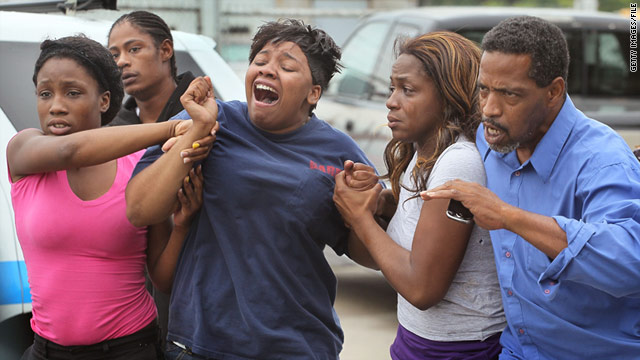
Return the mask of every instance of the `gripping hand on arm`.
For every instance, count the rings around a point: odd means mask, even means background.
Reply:
[[[567,238],[565,233],[553,218],[529,212],[518,208],[506,203],[488,189],[476,183],[457,180],[452,180],[443,185],[421,193],[422,199],[426,201],[437,199],[456,199],[469,209],[474,216],[474,220],[477,225],[488,230],[505,229],[517,234],[551,258],[555,258],[567,245]]]
[[[186,162],[180,154],[187,149],[193,149],[194,142],[199,141],[210,134],[217,122],[218,108],[215,101],[211,81],[208,77],[199,77],[194,80],[186,91],[181,97],[181,102],[191,117],[193,124],[184,134],[177,139],[171,148],[156,161],[133,178],[127,186],[127,215],[132,224],[140,226],[158,223],[170,216],[178,201],[176,194],[192,166],[191,162]]]

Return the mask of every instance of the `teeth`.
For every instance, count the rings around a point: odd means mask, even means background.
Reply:
[[[275,89],[272,88],[266,85],[262,84],[257,84],[256,87],[256,89],[269,91],[274,93],[276,92]]]
[[[67,127],[63,124],[54,124],[53,126],[56,128],[62,128]]]
[[[487,132],[491,135],[497,135],[501,133],[501,131],[493,128],[487,127]]]

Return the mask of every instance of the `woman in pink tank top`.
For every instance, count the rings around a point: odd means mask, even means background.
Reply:
[[[170,220],[147,228],[133,226],[126,217],[125,188],[143,149],[179,135],[189,137],[191,121],[178,121],[115,127],[101,127],[111,121],[120,108],[123,96],[120,72],[111,55],[102,45],[82,35],[43,41],[33,76],[41,129],[27,129],[17,134],[8,144],[7,156],[17,233],[25,257],[33,304],[32,328],[36,334],[34,344],[23,354],[23,359],[67,359],[71,358],[104,359],[156,359],[161,357],[154,302],[145,287],[145,265],[152,280],[171,277],[173,253],[179,251],[191,221],[201,204],[202,176],[199,169],[192,169],[177,195],[181,205],[174,214],[173,232]],[[217,114],[210,79],[198,77],[181,98],[185,108],[199,110],[191,114],[194,119],[208,118],[198,124],[214,124]],[[215,138],[213,134],[196,142],[201,146],[181,151],[180,161],[186,168],[206,156]]]

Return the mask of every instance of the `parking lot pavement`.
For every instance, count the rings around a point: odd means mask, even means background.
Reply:
[[[367,269],[356,264],[346,257],[338,257],[330,250],[325,253],[338,279],[338,289],[335,307],[341,322],[345,337],[344,348],[340,355],[341,360],[390,360],[389,347],[394,340],[397,328],[396,305],[396,293],[388,284],[380,272]]]

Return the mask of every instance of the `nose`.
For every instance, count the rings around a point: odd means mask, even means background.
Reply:
[[[397,109],[399,104],[398,103],[396,95],[395,97],[396,91],[392,91],[389,96],[385,103],[386,107],[391,110],[393,109]]]
[[[499,99],[499,95],[494,92],[490,92],[484,96],[480,95],[480,104],[483,116],[488,117],[499,117],[501,114],[501,108]]]
[[[274,67],[274,63],[270,62],[259,67],[259,74],[263,76],[274,78],[276,77],[276,73]]]
[[[65,114],[67,111],[65,102],[63,96],[54,95],[51,99],[51,100],[49,108],[49,113],[52,115],[56,115]]]
[[[119,54],[116,61],[117,66],[121,69],[130,64],[129,60],[126,54],[128,54],[125,52],[123,52]]]

